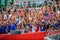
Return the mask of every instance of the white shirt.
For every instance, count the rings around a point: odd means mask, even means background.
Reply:
[[[5,15],[4,13],[4,19],[8,18],[7,17],[6,13]]]
[[[34,25],[32,28],[32,32],[35,32],[36,28]]]
[[[60,11],[57,11],[58,14],[60,14]]]
[[[31,16],[30,18],[29,16],[29,20],[32,20]]]
[[[9,19],[12,15],[11,13],[9,16]]]

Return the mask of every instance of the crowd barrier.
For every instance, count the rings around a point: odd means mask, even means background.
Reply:
[[[43,37],[47,36],[51,36],[51,35],[60,33],[60,30],[56,30],[58,31],[51,31],[51,33],[49,32],[37,32],[24,34],[0,34],[0,40],[45,40],[45,38]]]
[[[44,40],[60,40],[60,30],[55,30],[53,31],[49,31],[47,35],[46,33],[46,37],[45,35]]]
[[[53,31],[48,31],[48,35],[47,33],[46,36],[50,36],[58,34],[60,34],[60,30],[55,30]]]
[[[44,37],[47,32],[36,32],[34,33],[22,34],[18,34],[6,35],[8,34],[2,35],[4,34],[0,35],[0,40],[44,40]]]

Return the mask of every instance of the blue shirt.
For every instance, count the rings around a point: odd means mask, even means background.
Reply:
[[[41,31],[45,31],[45,27],[43,25],[41,28]]]
[[[9,33],[11,29],[11,25],[8,25],[8,31]]]
[[[55,24],[54,27],[56,29],[58,29],[58,24]]]
[[[30,27],[30,23],[27,23],[27,26]]]
[[[16,26],[16,25],[18,22],[17,20],[17,22],[11,25],[11,30],[15,30]]]
[[[1,26],[0,28],[0,34],[2,31]]]
[[[1,30],[3,33],[6,32],[6,26],[1,26]]]
[[[11,26],[11,30],[15,30],[16,26],[17,25],[13,24]]]

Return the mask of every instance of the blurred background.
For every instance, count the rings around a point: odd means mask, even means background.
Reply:
[[[51,1],[58,2],[60,0],[36,0],[38,1],[34,0],[0,0],[0,8],[12,7],[17,6],[18,7],[22,7],[20,8],[27,6],[31,8],[32,7],[40,7],[41,5],[46,3],[47,4],[51,4],[53,2]],[[46,1],[48,2],[45,2]]]

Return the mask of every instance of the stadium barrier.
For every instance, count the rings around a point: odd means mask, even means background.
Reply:
[[[36,32],[32,33],[20,34],[0,34],[0,40],[46,40],[47,38],[45,37],[50,36],[52,36],[58,34],[60,34],[60,30],[57,30],[55,31],[43,32]],[[60,36],[59,35],[59,37],[60,37]]]

